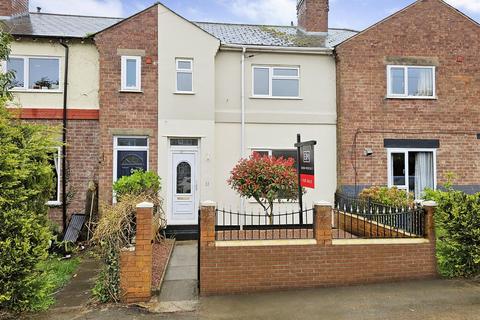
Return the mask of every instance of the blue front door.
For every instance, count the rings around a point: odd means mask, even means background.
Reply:
[[[124,176],[129,176],[136,170],[140,169],[147,172],[147,151],[118,151],[117,166],[117,180]]]

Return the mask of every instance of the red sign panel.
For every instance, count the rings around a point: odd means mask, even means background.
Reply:
[[[311,188],[315,188],[315,179],[314,175],[306,174],[301,174],[300,177],[301,181],[301,185],[302,187]]]

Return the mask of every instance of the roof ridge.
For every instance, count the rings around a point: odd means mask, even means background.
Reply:
[[[205,24],[224,25],[245,26],[267,27],[274,27],[291,28],[295,28],[295,29],[299,26],[283,25],[275,25],[263,24],[243,23],[219,22],[199,21],[192,21],[193,23],[200,24]],[[355,32],[359,32],[360,31],[348,28],[332,27],[327,28],[330,30],[338,30]]]
[[[118,17],[114,17],[100,16],[80,15],[73,14],[55,13],[49,13],[39,12],[41,13],[35,12],[31,12],[28,14],[33,15],[42,15],[59,16],[78,17],[90,18],[107,19],[123,20],[126,18]]]
[[[263,24],[243,23],[238,23],[222,22],[218,22],[200,21],[192,21],[193,23],[206,24],[226,25],[246,26],[255,26],[274,27],[278,27],[293,28],[297,28],[297,26],[285,25],[279,25]]]

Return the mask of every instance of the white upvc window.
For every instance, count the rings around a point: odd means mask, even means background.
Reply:
[[[40,56],[20,56],[12,55],[7,61],[3,63],[3,72],[13,72],[15,75],[10,89],[13,91],[35,91],[44,92],[48,91],[61,92],[60,83],[61,76],[60,71],[60,57]]]
[[[61,150],[63,150],[59,147],[51,153],[50,164],[51,164],[54,175],[55,188],[53,193],[50,199],[47,203],[47,205],[52,206],[61,205]]]
[[[176,93],[185,93],[190,94],[194,92],[193,83],[193,59],[177,58],[176,61]]]
[[[299,98],[300,92],[300,67],[268,66],[253,66],[252,96],[258,98]]]
[[[130,91],[137,92],[141,91],[141,56],[121,56],[121,91]]]
[[[416,199],[422,199],[425,188],[436,189],[437,185],[436,160],[436,149],[425,149],[421,148],[417,149],[391,148],[387,149],[388,155],[388,187],[393,187],[413,193]]]
[[[413,66],[389,65],[387,68],[387,98],[398,98],[421,99],[436,99],[436,68],[433,66]]]

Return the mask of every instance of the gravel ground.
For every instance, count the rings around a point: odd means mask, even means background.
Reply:
[[[167,266],[168,260],[172,250],[175,240],[168,239],[160,243],[155,243],[153,246],[153,262],[152,285],[152,291],[160,290],[161,283],[162,277]]]

